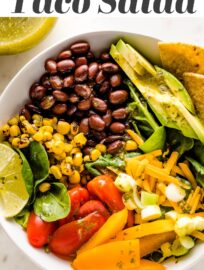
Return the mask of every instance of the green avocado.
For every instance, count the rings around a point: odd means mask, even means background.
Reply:
[[[123,40],[119,40],[116,46],[116,47],[118,51],[126,60],[130,65],[136,72],[138,75],[142,76],[147,72],[153,76],[156,76],[157,73],[155,69],[152,64],[151,64],[138,52],[130,45],[125,43]]]
[[[156,70],[159,77],[163,77],[162,78],[174,96],[178,98],[183,104],[191,113],[195,114],[195,109],[192,101],[187,91],[183,85],[177,78],[167,71],[157,66],[156,65]]]

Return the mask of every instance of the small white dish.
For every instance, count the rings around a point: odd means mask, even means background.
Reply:
[[[102,32],[92,32],[79,35],[68,38],[47,49],[34,58],[19,71],[4,91],[0,98],[0,126],[10,119],[14,114],[18,113],[23,104],[28,100],[29,89],[32,83],[39,79],[44,72],[44,63],[46,59],[57,55],[62,50],[78,40],[85,40],[89,42],[92,50],[96,53],[99,53],[103,50],[110,47],[111,43],[115,42],[120,38],[122,38],[129,42],[155,64],[159,64],[160,62],[158,47],[158,40],[151,37],[140,35],[133,33],[114,31],[104,31]],[[26,233],[15,222],[7,220],[0,216],[0,223],[14,243],[35,263],[39,265],[42,269],[49,270],[72,270],[71,264],[58,258],[51,254],[47,254],[43,250],[35,249],[28,243]],[[199,261],[204,254],[204,244],[198,244],[191,253],[181,259],[176,263],[172,260],[165,264],[169,270],[183,270],[192,269],[192,265]]]

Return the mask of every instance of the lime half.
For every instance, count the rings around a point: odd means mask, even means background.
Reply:
[[[4,144],[0,144],[0,215],[7,217],[12,217],[18,214],[24,207],[28,201],[29,197],[24,181],[22,174],[22,161],[18,154],[11,148]]]
[[[50,31],[54,24],[57,18],[43,18],[45,17],[37,18],[29,17],[18,18],[4,17],[0,17],[0,55],[11,54],[16,54],[27,50],[31,48],[41,41],[46,34]]]

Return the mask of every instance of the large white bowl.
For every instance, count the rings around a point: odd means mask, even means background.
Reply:
[[[157,44],[158,40],[151,37],[144,36],[133,33],[110,31],[106,31],[102,32],[97,32],[87,33],[69,38],[47,49],[34,58],[22,68],[9,84],[0,98],[0,126],[8,120],[12,116],[18,112],[20,108],[28,99],[29,86],[34,82],[44,73],[44,61],[48,58],[57,55],[62,50],[74,42],[80,40],[85,40],[90,42],[92,50],[96,53],[99,53],[106,48],[109,48],[111,44],[116,41],[121,37],[133,45],[155,64],[159,64],[160,62],[159,53]],[[42,250],[36,249],[29,245],[25,232],[18,225],[13,222],[0,217],[0,223],[14,243],[37,264],[44,269],[49,270],[67,270],[72,269],[69,262],[64,261],[51,254],[47,254]],[[190,254],[184,258],[181,259],[176,265],[174,261],[167,262],[166,265],[169,270],[177,270],[192,269],[192,265],[198,261],[204,254],[204,245],[198,244]]]

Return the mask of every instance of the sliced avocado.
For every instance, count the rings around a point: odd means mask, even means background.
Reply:
[[[155,69],[152,64],[151,64],[138,52],[130,45],[125,43],[123,40],[119,40],[119,41],[116,46],[117,49],[122,55],[130,65],[138,74],[142,76],[147,72],[151,74],[152,76],[156,76],[157,74],[156,70]]]
[[[110,53],[113,58],[125,72],[132,82],[138,89],[143,96],[147,101],[152,110],[162,125],[165,126],[176,129],[181,130],[182,133],[187,137],[193,138],[197,139],[198,138],[194,131],[189,124],[181,112],[177,109],[177,102],[175,102],[176,98],[168,92],[163,93],[159,86],[156,78],[141,78],[133,69],[126,60],[119,52],[116,47],[117,46],[112,45],[111,48]]]
[[[166,141],[166,132],[164,127],[162,126],[161,126],[146,140],[144,144],[139,147],[143,152],[148,153],[159,149],[163,149]]]
[[[178,98],[191,113],[195,114],[195,109],[192,101],[187,91],[183,85],[177,78],[167,71],[157,66],[155,66],[156,70],[157,71],[159,76],[162,76],[162,78],[165,82],[174,96]]]

